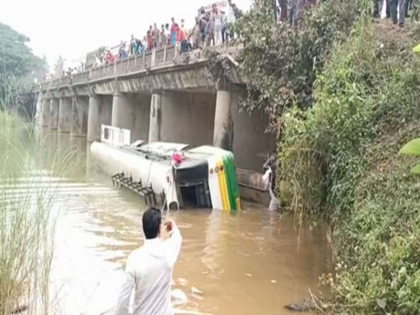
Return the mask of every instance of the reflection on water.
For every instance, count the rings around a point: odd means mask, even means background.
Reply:
[[[247,209],[240,214],[234,215],[208,210],[183,210],[168,214],[176,219],[184,238],[181,254],[174,273],[174,287],[188,294],[188,303],[177,308],[211,314],[288,314],[283,305],[307,298],[309,287],[314,292],[318,292],[318,276],[330,270],[329,253],[322,230],[302,231],[298,239],[292,217],[281,218],[276,214],[272,214],[255,205],[245,204]],[[70,148],[79,150],[74,157],[77,163],[72,164],[67,178],[57,178],[56,210],[60,212],[56,230],[55,253],[52,275],[52,305],[55,314],[112,314],[123,278],[123,268],[128,254],[142,243],[141,216],[145,206],[139,196],[126,191],[113,189],[109,178],[96,173],[89,168],[86,139],[72,138],[65,134],[50,133],[47,138],[45,165],[52,163],[54,154],[67,155]],[[203,294],[191,294],[191,287],[199,289]]]

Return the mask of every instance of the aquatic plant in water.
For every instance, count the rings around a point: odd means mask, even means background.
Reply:
[[[7,101],[11,98],[2,98],[0,102],[0,245],[0,314],[9,314],[25,310],[25,314],[48,314],[51,304],[49,293],[50,270],[53,254],[54,228],[56,216],[53,212],[55,185],[50,179],[51,174],[58,175],[68,166],[71,159],[71,153],[61,158],[53,156],[51,165],[47,167],[41,163],[46,153],[42,146],[43,139],[39,139],[33,121],[25,121],[10,112],[15,112]]]

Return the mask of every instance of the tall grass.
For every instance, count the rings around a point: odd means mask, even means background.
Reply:
[[[0,113],[0,314],[10,314],[25,311],[25,314],[49,314],[50,304],[49,289],[51,265],[54,251],[54,232],[56,217],[53,213],[55,185],[51,180],[51,174],[57,175],[70,166],[71,152],[62,158],[54,156],[47,170],[43,164],[46,153],[42,145],[43,139],[39,139],[33,121],[24,121],[17,116],[10,101],[16,99],[7,95],[2,95]]]

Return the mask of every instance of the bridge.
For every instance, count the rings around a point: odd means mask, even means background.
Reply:
[[[259,176],[255,176],[255,172],[261,172],[264,161],[263,153],[274,152],[276,147],[275,136],[266,133],[268,118],[263,111],[255,111],[251,114],[240,110],[240,99],[246,97],[246,78],[241,78],[235,58],[238,48],[228,48],[206,51],[198,50],[180,55],[174,47],[167,47],[162,49],[156,49],[142,57],[135,56],[71,76],[53,80],[42,85],[39,92],[38,105],[42,126],[75,137],[86,137],[89,142],[98,141],[101,137],[101,124],[131,130],[131,143],[139,139],[150,142],[159,141],[187,143],[195,146],[202,145],[214,145],[234,152],[240,180],[247,186],[262,189]]]

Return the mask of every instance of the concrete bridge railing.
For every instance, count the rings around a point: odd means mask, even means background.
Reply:
[[[163,48],[154,50],[141,56],[134,55],[127,58],[116,61],[115,63],[103,65],[99,67],[91,69],[87,71],[73,75],[52,80],[45,84],[48,89],[55,89],[62,86],[86,84],[92,81],[101,80],[116,76],[141,71],[153,67],[167,65],[173,62],[178,53],[177,48],[172,46],[170,46]]]

